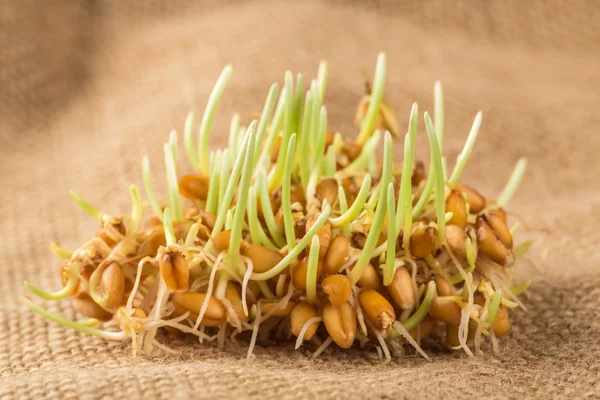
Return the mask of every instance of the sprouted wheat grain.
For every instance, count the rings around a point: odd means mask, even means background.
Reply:
[[[434,119],[425,111],[424,124],[430,147],[430,170],[427,176],[422,163],[413,161],[417,131],[418,105],[412,105],[404,146],[404,164],[394,167],[393,139],[399,138],[397,117],[383,98],[387,59],[383,53],[378,56],[374,79],[357,110],[358,135],[354,141],[328,129],[327,108],[323,103],[327,78],[327,63],[320,63],[318,75],[304,95],[304,77],[286,72],[282,91],[276,83],[271,86],[260,118],[244,128],[237,113],[231,123],[228,148],[210,152],[208,146],[213,117],[233,69],[227,65],[213,89],[201,121],[197,141],[193,138],[194,116],[191,112],[184,124],[185,153],[195,174],[177,176],[177,134],[173,131],[164,147],[167,192],[166,208],[155,196],[149,158],[143,157],[143,181],[152,216],[144,222],[141,196],[136,186],[130,186],[132,209],[130,218],[105,214],[71,190],[71,195],[82,208],[101,223],[96,236],[72,252],[54,242],[50,248],[61,260],[62,289],[48,293],[26,282],[27,289],[45,300],[59,300],[72,296],[77,312],[91,319],[73,323],[23,298],[23,302],[41,316],[69,328],[107,339],[132,341],[133,353],[173,352],[156,333],[196,335],[200,342],[217,340],[219,347],[248,340],[248,357],[263,335],[270,340],[285,340],[297,335],[296,348],[316,345],[315,358],[333,342],[346,349],[359,342],[361,348],[375,348],[386,364],[407,345],[429,360],[421,346],[424,335],[439,339],[447,329],[449,340],[470,355],[481,353],[481,337],[489,337],[495,352],[498,348],[498,338],[510,333],[509,311],[523,305],[517,297],[527,290],[531,281],[515,284],[507,270],[530,249],[531,241],[512,245],[517,226],[508,229],[505,210],[524,174],[527,161],[521,158],[497,201],[486,198],[460,180],[480,129],[483,114],[478,112],[463,149],[448,179],[446,159],[442,156],[444,124],[443,90],[440,82],[434,83]],[[383,163],[379,166],[372,155],[383,137]],[[102,331],[98,317],[117,321]]]

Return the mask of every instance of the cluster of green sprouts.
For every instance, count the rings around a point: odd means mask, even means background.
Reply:
[[[515,285],[507,269],[530,248],[531,241],[512,247],[517,225],[508,230],[505,210],[525,172],[526,160],[520,159],[497,201],[489,200],[459,180],[472,152],[483,117],[479,111],[451,173],[443,156],[444,110],[442,85],[437,81],[434,88],[434,119],[427,111],[422,115],[430,149],[428,173],[414,158],[419,116],[417,103],[412,106],[400,165],[394,161],[394,141],[400,138],[395,114],[383,98],[387,59],[383,53],[378,57],[374,78],[357,110],[358,136],[353,140],[329,129],[324,99],[327,80],[327,63],[321,62],[317,76],[305,90],[303,76],[286,72],[281,92],[277,83],[271,85],[260,117],[244,127],[237,113],[231,120],[227,149],[209,150],[209,139],[215,113],[233,69],[229,65],[222,71],[210,96],[196,138],[194,113],[185,120],[183,143],[193,174],[179,175],[178,135],[173,131],[164,147],[166,178],[166,203],[156,197],[149,157],[143,157],[143,183],[153,216],[144,222],[142,200],[138,189],[131,184],[132,216],[115,217],[98,210],[72,191],[72,198],[101,224],[97,234],[74,252],[53,243],[52,250],[62,261],[60,272],[64,288],[51,294],[26,283],[30,292],[46,300],[59,300],[71,296],[76,312],[90,319],[74,322],[46,310],[27,299],[22,299],[32,310],[61,325],[107,339],[132,340],[134,352],[174,351],[156,338],[158,333],[195,335],[201,340],[238,345],[238,339],[249,340],[249,356],[257,340],[284,340],[296,335],[296,346],[314,344],[316,357],[333,342],[340,347],[373,347],[386,362],[411,347],[428,359],[420,343],[444,336],[448,348],[462,349],[469,354],[480,353],[481,338],[487,335],[497,350],[497,337],[510,333],[508,311],[522,305],[517,297],[528,288],[530,281]],[[379,163],[374,155],[383,141],[383,161]]]

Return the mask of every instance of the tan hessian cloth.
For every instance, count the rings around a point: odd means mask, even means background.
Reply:
[[[399,1],[395,4],[367,2],[207,2],[190,6],[185,1],[44,1],[3,0],[0,7],[0,398],[72,399],[111,398],[245,398],[507,398],[600,397],[600,251],[600,111],[600,3],[596,1]],[[181,132],[188,109],[201,112],[220,70],[229,62],[235,67],[213,130],[213,145],[225,143],[230,117],[238,110],[246,124],[261,109],[270,83],[282,80],[286,68],[314,78],[319,60],[328,59],[330,75],[326,100],[331,128],[355,136],[354,110],[363,90],[362,65],[372,73],[378,51],[388,54],[387,100],[398,110],[400,125],[405,127],[412,102],[417,100],[421,111],[432,110],[433,82],[442,79],[446,101],[445,151],[451,167],[478,110],[483,110],[483,127],[463,180],[492,198],[499,193],[519,156],[529,157],[529,172],[510,207],[535,228],[546,227],[552,231],[545,261],[535,252],[536,268],[524,265],[518,274],[535,280],[526,301],[530,313],[516,312],[512,337],[501,341],[501,354],[470,359],[463,354],[435,353],[431,364],[416,356],[398,359],[385,368],[373,368],[375,353],[329,350],[316,361],[308,360],[308,350],[293,352],[290,346],[256,348],[254,358],[245,360],[245,349],[221,351],[209,346],[173,343],[185,352],[178,357],[132,359],[128,345],[93,338],[49,323],[19,303],[25,278],[44,288],[59,289],[58,262],[48,249],[54,239],[71,249],[93,234],[97,224],[71,201],[67,189],[73,188],[107,213],[129,213],[128,183],[141,184],[141,158],[147,153],[152,161],[156,183],[163,186],[162,147],[171,129]],[[75,319],[69,302],[49,303],[36,300],[55,312]],[[417,156],[427,159],[428,150],[421,121]]]

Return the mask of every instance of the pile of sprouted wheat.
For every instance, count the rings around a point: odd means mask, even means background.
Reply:
[[[296,348],[311,342],[316,356],[333,343],[344,349],[354,346],[375,349],[385,362],[412,347],[425,358],[429,358],[420,345],[424,337],[444,337],[448,348],[461,349],[470,355],[480,353],[482,339],[489,336],[496,351],[498,337],[510,334],[509,311],[523,305],[517,297],[527,289],[529,281],[515,286],[508,269],[529,249],[530,241],[513,247],[515,227],[508,229],[505,208],[525,172],[526,160],[519,161],[498,200],[489,200],[459,180],[473,148],[483,116],[478,113],[451,175],[447,173],[446,159],[441,155],[444,126],[443,92],[439,81],[435,85],[435,121],[425,111],[424,124],[430,147],[430,170],[427,174],[422,163],[413,161],[418,115],[418,104],[413,104],[404,144],[404,163],[393,162],[393,138],[398,138],[398,124],[394,113],[383,98],[387,59],[380,53],[373,82],[357,108],[358,135],[354,141],[328,130],[326,108],[323,104],[328,70],[324,62],[305,94],[302,76],[286,72],[284,88],[278,93],[278,84],[272,84],[259,119],[242,128],[238,114],[232,118],[228,148],[209,152],[208,143],[213,117],[232,70],[226,66],[214,88],[201,121],[197,145],[193,136],[194,119],[191,113],[186,122],[184,140],[188,160],[196,173],[177,177],[177,135],[173,132],[164,147],[168,201],[162,205],[155,196],[148,157],[143,160],[144,185],[153,216],[142,222],[143,207],[139,189],[131,185],[132,217],[112,216],[100,211],[71,191],[73,199],[101,224],[94,237],[72,252],[54,243],[51,248],[62,261],[60,272],[64,288],[51,294],[26,283],[28,290],[44,299],[59,300],[70,296],[76,312],[90,319],[73,322],[22,299],[35,312],[66,327],[107,339],[132,341],[133,354],[172,350],[157,339],[157,333],[196,335],[200,342],[215,340],[222,346],[247,339],[249,356],[258,339],[283,340],[296,336]],[[383,139],[383,162],[377,162],[376,148]]]

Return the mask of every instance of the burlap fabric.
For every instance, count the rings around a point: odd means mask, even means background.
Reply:
[[[600,3],[596,1],[399,1],[395,3],[289,2],[272,1],[201,3],[146,1],[40,1],[6,0],[0,3],[0,291],[0,397],[5,398],[313,398],[534,398],[599,398],[600,344],[599,212],[600,124]],[[539,268],[525,267],[520,274],[535,280],[526,301],[531,312],[515,314],[513,335],[502,343],[501,354],[473,358],[440,352],[431,364],[416,356],[402,358],[383,368],[373,368],[375,354],[331,349],[314,361],[308,359],[308,350],[293,352],[290,346],[259,347],[248,361],[244,349],[221,351],[207,345],[173,343],[183,354],[161,358],[131,358],[128,345],[88,337],[47,322],[18,302],[26,279],[46,288],[59,288],[57,262],[47,248],[52,239],[70,249],[92,234],[97,225],[70,200],[67,189],[72,188],[109,213],[128,213],[127,184],[141,184],[141,156],[148,153],[158,180],[163,178],[162,145],[171,129],[181,131],[187,110],[201,111],[216,77],[225,64],[232,63],[235,71],[219,111],[214,132],[214,145],[224,142],[230,117],[236,109],[247,122],[260,109],[270,82],[282,79],[285,68],[314,77],[319,59],[329,59],[330,75],[327,100],[331,125],[348,135],[356,134],[352,124],[354,107],[363,91],[361,65],[372,70],[378,50],[388,52],[387,99],[399,112],[400,124],[405,127],[411,103],[417,100],[422,110],[432,110],[432,83],[439,78],[444,82],[447,108],[446,152],[452,161],[460,149],[477,110],[484,110],[481,136],[464,178],[492,197],[500,191],[519,155],[530,159],[530,169],[512,205],[534,228],[550,228],[547,259],[534,258]],[[43,303],[53,311],[75,318],[69,303]],[[421,131],[418,155],[427,157],[426,141]]]

